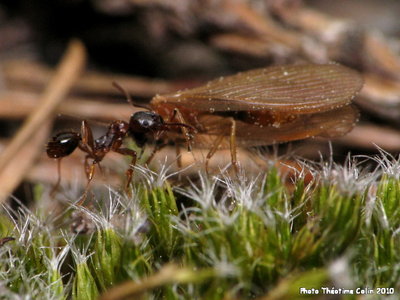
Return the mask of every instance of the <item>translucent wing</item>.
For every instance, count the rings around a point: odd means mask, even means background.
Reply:
[[[309,137],[318,136],[326,137],[330,138],[344,135],[354,127],[358,117],[358,111],[351,104],[331,111],[309,114],[305,114],[299,115],[297,119],[287,123],[282,124],[278,127],[270,126],[259,126],[236,120],[236,139],[237,145],[245,147],[267,145],[282,142],[304,139]],[[218,136],[225,136],[220,148],[229,148],[229,144],[231,120],[221,116],[209,114],[203,116],[200,120],[203,124],[207,124],[204,133],[195,135],[195,145],[202,147],[209,147]]]
[[[224,77],[211,81],[205,85],[197,88],[181,91],[173,94],[157,96],[152,100],[152,104],[156,106],[162,103],[166,103],[178,107],[185,107],[193,110],[214,112],[223,111],[242,111],[271,110],[277,112],[286,112],[307,113],[328,111],[348,104],[363,85],[363,80],[357,72],[337,64],[327,64],[323,65],[311,64],[302,64],[298,65],[288,65],[276,66],[239,73],[235,75]]]

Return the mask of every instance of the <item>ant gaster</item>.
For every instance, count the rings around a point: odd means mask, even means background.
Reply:
[[[47,155],[51,158],[58,159],[58,179],[56,184],[53,189],[52,193],[56,191],[60,183],[61,178],[60,173],[61,159],[71,154],[77,148],[86,153],[84,165],[86,175],[88,180],[85,191],[79,203],[82,204],[86,197],[89,186],[94,174],[96,164],[100,167],[100,163],[108,152],[112,151],[132,157],[129,167],[126,172],[126,188],[128,188],[132,179],[134,167],[137,159],[137,152],[131,149],[123,147],[123,142],[126,137],[131,137],[141,149],[144,147],[149,138],[158,141],[164,132],[178,128],[182,128],[190,152],[191,144],[191,136],[188,132],[188,129],[195,130],[192,126],[183,123],[175,122],[167,122],[157,113],[151,110],[147,107],[138,105],[134,103],[127,92],[122,87],[115,83],[112,83],[115,87],[125,94],[128,102],[135,106],[147,109],[149,111],[140,111],[131,115],[129,122],[117,120],[110,123],[105,134],[96,139],[93,138],[92,131],[86,120],[82,120],[80,133],[72,131],[68,131],[62,132],[54,136],[47,144]],[[156,151],[163,147],[165,144],[160,145],[156,145],[147,162],[152,158]],[[175,111],[169,120],[173,120],[176,115]]]

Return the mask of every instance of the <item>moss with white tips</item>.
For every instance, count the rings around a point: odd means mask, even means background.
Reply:
[[[306,164],[315,180],[307,186],[301,173],[290,192],[275,168],[251,179],[242,172],[237,179],[224,174],[217,177],[200,174],[185,186],[175,187],[168,184],[166,172],[155,173],[141,168],[145,180],[136,184],[130,197],[110,191],[88,208],[77,207],[71,204],[59,216],[36,215],[33,211],[22,207],[16,212],[5,206],[0,219],[1,237],[10,236],[16,238],[0,247],[0,293],[3,299],[33,298],[38,299],[95,299],[101,295],[113,295],[114,299],[123,299],[114,295],[142,296],[146,299],[242,299],[258,298],[273,299],[302,299],[298,287],[315,288],[331,286],[353,289],[360,287],[393,287],[397,295],[400,291],[400,180],[396,170],[399,164],[398,160],[382,155],[379,168],[369,173],[352,162],[342,166],[331,163],[315,165]],[[92,224],[91,229],[78,235],[69,228],[73,217],[72,210],[81,214]],[[306,299],[321,299],[316,295]],[[372,294],[364,299],[375,299]],[[381,296],[389,299],[397,296]]]

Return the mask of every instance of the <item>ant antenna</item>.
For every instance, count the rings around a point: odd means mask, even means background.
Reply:
[[[129,103],[133,106],[146,109],[147,110],[151,111],[151,109],[148,105],[140,104],[135,103],[132,99],[130,94],[119,84],[117,82],[113,81],[112,84],[113,86],[123,94],[124,94],[128,102]]]
[[[71,115],[62,113],[57,114],[57,117],[62,118],[64,118],[75,121],[83,121],[81,120],[85,118],[83,118],[75,115]],[[88,122],[92,124],[95,124],[99,126],[105,126],[105,127],[109,126],[109,123],[102,121],[95,120],[89,119],[88,118]]]

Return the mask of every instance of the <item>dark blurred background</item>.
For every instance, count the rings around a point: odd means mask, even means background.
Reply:
[[[288,61],[306,57],[285,49],[287,41],[281,41],[281,49],[269,49],[264,45],[264,56],[259,45],[253,49],[238,49],[252,46],[251,42],[256,43],[256,39],[251,40],[252,36],[260,36],[260,29],[257,24],[253,24],[235,8],[229,8],[230,2],[241,4],[259,15],[270,18],[272,25],[288,31],[306,35],[315,39],[315,29],[313,36],[293,17],[297,10],[313,9],[331,18],[345,19],[354,23],[351,29],[354,39],[360,38],[360,31],[374,30],[391,37],[398,37],[400,32],[398,18],[400,2],[391,0],[350,0],[328,1],[268,0],[217,1],[197,0],[93,0],[17,1],[5,0],[0,5],[0,47],[2,59],[17,58],[23,56],[28,56],[52,65],[57,62],[68,40],[73,37],[81,39],[88,48],[91,66],[107,70],[149,76],[172,78],[181,78],[187,76],[200,76],[211,77],[224,73],[266,65],[277,60]],[[228,34],[235,34],[243,38],[248,37],[248,44],[235,45],[234,37],[227,41],[222,38]],[[346,46],[359,47],[360,41],[353,40],[354,45]],[[338,23],[336,31],[344,30]],[[276,37],[272,37],[272,42],[276,43]],[[321,32],[329,28],[320,28]]]

